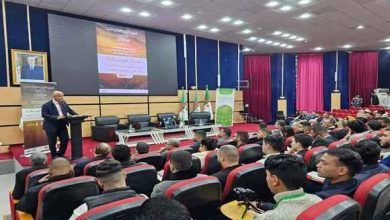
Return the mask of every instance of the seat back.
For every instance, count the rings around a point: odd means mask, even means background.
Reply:
[[[318,220],[322,219],[331,220],[359,220],[360,211],[360,207],[358,203],[347,196],[343,195],[335,195],[315,204],[308,208],[299,215],[295,220]]]
[[[193,157],[192,158],[192,165],[191,170],[195,173],[200,173],[201,171],[201,163],[199,158]],[[169,178],[171,174],[170,168],[169,161],[167,161],[164,166],[163,172],[162,181],[165,180],[169,179]]]
[[[129,125],[130,124],[139,124],[141,129],[142,128],[149,126],[151,119],[152,118],[148,115],[146,114],[137,114],[133,115],[128,115],[127,117]]]
[[[211,151],[206,155],[203,169],[201,171],[202,174],[210,175],[215,173],[221,170],[222,169],[221,166],[218,161],[217,152],[219,151],[215,150],[212,150],[214,151]]]
[[[263,154],[262,152],[262,148],[260,145],[256,144],[247,144],[240,147],[239,147],[238,151],[239,155],[239,159],[240,163],[247,164],[255,162],[261,159]]]
[[[222,197],[223,203],[225,203],[234,200],[233,190],[234,188],[241,187],[250,189],[256,192],[259,201],[268,202],[272,202],[272,194],[269,189],[267,185],[266,178],[266,172],[264,166],[260,163],[252,163],[250,164],[244,165],[234,169],[229,174],[227,178],[225,186]]]
[[[38,204],[37,209],[36,220],[63,220],[68,219],[72,214],[74,209],[81,205],[83,201],[83,199],[89,196],[94,196],[99,194],[100,192],[99,186],[96,178],[90,177],[82,176],[55,182],[46,185],[39,191],[38,198]]]
[[[99,160],[91,162],[85,165],[83,171],[83,175],[88,176],[96,176],[96,169],[98,165],[104,161],[105,161],[104,158],[103,160]]]
[[[43,177],[47,175],[49,171],[48,167],[47,169],[44,169],[36,170],[28,174],[25,178],[25,191],[26,193],[28,189],[34,186],[38,185],[38,181]]]
[[[84,213],[75,220],[124,220],[135,219],[139,208],[146,199],[138,196],[139,197],[133,197],[113,202],[100,206],[94,208]]]
[[[304,157],[304,161],[307,167],[308,171],[312,171],[316,170],[316,166],[317,164],[320,160],[322,156],[328,149],[328,148],[323,146],[319,146],[312,149],[311,149],[305,153]]]
[[[390,219],[390,176],[386,173],[380,173],[369,178],[361,183],[357,189],[354,195],[354,199],[363,207],[361,215],[362,219],[378,220],[383,219]]]
[[[155,170],[159,170],[163,169],[163,164],[164,166],[163,159],[163,158],[161,154],[157,153],[147,153],[149,154],[144,154],[138,155],[135,159],[135,160],[137,163],[142,162],[144,162],[148,164],[152,165],[157,169]]]
[[[349,141],[345,139],[341,139],[341,140],[330,143],[328,147],[330,149],[334,149],[339,147],[345,144],[348,144],[349,142]]]
[[[99,116],[94,118],[96,127],[97,126],[108,126],[117,127],[117,126],[119,123],[119,118],[116,116]]]
[[[165,196],[176,200],[180,202],[186,206],[190,212],[193,219],[209,219],[213,217],[216,213],[217,207],[220,205],[222,193],[221,192],[221,184],[216,177],[208,176],[201,176],[190,179],[181,181],[169,187],[165,192]]]
[[[211,116],[212,115],[208,112],[192,112],[190,115],[190,119],[193,123],[193,124],[197,125],[201,124],[202,121],[204,124],[209,123]]]
[[[127,177],[126,180],[127,186],[128,186],[135,191],[140,194],[144,194],[148,196],[150,196],[154,186],[158,182],[157,177],[157,172],[154,166],[145,164],[141,164],[143,165],[139,165],[130,167],[124,169],[125,172]]]

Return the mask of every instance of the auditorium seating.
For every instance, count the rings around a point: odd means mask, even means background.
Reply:
[[[218,152],[217,150],[213,150],[208,153],[205,158],[204,166],[201,171],[201,175],[202,174],[210,175],[215,173],[221,170],[221,167],[218,161],[217,152]]]
[[[157,169],[155,170],[159,170],[163,169],[164,164],[163,157],[160,153],[155,152],[151,152],[153,153],[143,154],[139,155],[135,157],[135,160],[137,163],[142,162],[152,165]]]
[[[352,137],[350,142],[351,142],[352,145],[354,145],[360,141],[368,139],[367,138],[368,133],[359,133],[361,134],[357,134]]]
[[[345,139],[341,139],[341,140],[336,141],[329,144],[328,148],[330,149],[334,149],[339,147],[345,144],[351,143],[349,141]]]
[[[323,146],[318,146],[307,151],[304,156],[304,161],[307,167],[308,171],[315,171],[316,169],[316,165],[319,161],[320,160],[322,155],[328,150],[328,148]]]
[[[156,127],[155,126],[152,122],[151,124],[151,118],[149,115],[145,114],[137,114],[133,115],[127,115],[128,123],[130,125],[132,125],[135,130],[140,131],[149,131]]]
[[[360,184],[356,191],[354,195],[354,199],[360,204],[362,208],[361,220],[375,220],[390,219],[390,177],[387,173],[382,173],[371,177],[366,180]]]
[[[193,219],[198,220],[202,220],[212,218],[216,213],[217,208],[220,204],[222,195],[221,190],[221,184],[216,177],[208,176],[200,176],[190,179],[181,181],[169,187],[165,192],[165,196],[176,200],[180,202],[186,206],[190,212]]]
[[[75,220],[130,220],[134,219],[137,213],[139,208],[146,199],[143,197],[133,197],[113,202],[100,206],[93,208],[80,216]]]
[[[96,117],[94,118],[95,122],[95,126],[91,126],[92,134],[92,138],[97,141],[108,142],[112,141],[116,141],[118,140],[116,135],[115,132],[119,127],[119,118],[116,116],[99,116],[101,117]]]
[[[211,116],[209,112],[192,112],[190,115],[190,124],[199,125],[202,123],[205,124],[210,123],[210,120]]]
[[[104,161],[104,158],[103,160],[99,160],[91,162],[85,165],[83,171],[83,175],[88,176],[96,176],[96,169],[98,165]]]
[[[269,189],[266,182],[266,172],[263,164],[259,163],[252,163],[250,164],[244,165],[237,168],[230,172],[227,178],[225,186],[222,197],[223,203],[225,203],[234,200],[233,193],[233,189],[239,187],[247,188],[252,190],[256,192],[259,201],[268,202],[272,202],[272,194]]]
[[[297,220],[339,220],[359,220],[360,211],[360,207],[358,203],[350,198],[344,195],[335,195],[324,200],[310,207],[301,213],[296,219]]]
[[[25,192],[27,192],[27,191],[30,187],[38,185],[38,181],[43,177],[47,175],[48,175],[49,169],[39,169],[41,170],[36,170],[28,174],[25,179]]]
[[[199,158],[193,157],[192,158],[192,165],[191,170],[195,173],[200,173],[201,171],[201,163]],[[163,172],[162,181],[168,179],[171,174],[171,173],[169,165],[169,161],[167,161],[164,166]]]
[[[285,149],[284,150],[286,151],[288,147],[291,147],[292,140],[294,137],[295,136],[291,136],[287,138],[286,138],[284,142],[284,145]]]
[[[139,194],[144,194],[148,196],[150,196],[150,195],[153,190],[154,185],[158,183],[157,176],[157,172],[155,168],[151,165],[145,164],[141,164],[143,165],[139,165],[126,168],[124,170],[127,176],[126,181],[128,187],[129,185],[131,189],[136,191]]]
[[[255,162],[261,159],[263,154],[261,146],[257,144],[248,144],[246,145],[240,146],[238,150],[240,163],[247,164]]]

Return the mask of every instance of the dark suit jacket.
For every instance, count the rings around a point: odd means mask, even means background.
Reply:
[[[34,171],[47,168],[47,165],[40,165],[38,166],[33,166],[22,170],[17,173],[16,172],[15,181],[15,185],[13,190],[12,195],[14,199],[19,200],[23,197],[25,190],[25,179],[27,176],[29,174]]]
[[[74,170],[75,176],[82,176],[83,174],[84,167],[89,163],[94,161],[101,160],[105,159],[107,157],[105,156],[100,155],[95,157],[90,158],[86,158],[79,161],[78,161],[74,167]]]
[[[217,177],[219,181],[220,181],[222,186],[222,190],[224,189],[227,179],[228,176],[231,171],[240,166],[242,165],[238,164],[230,167],[228,167],[223,169],[216,173],[211,176],[213,176]]]
[[[57,131],[59,127],[68,125],[66,124],[68,123],[64,120],[58,120],[57,118],[59,115],[59,113],[53,101],[54,100],[51,100],[42,105],[41,113],[44,120],[43,125],[43,129],[47,131],[48,132],[55,132]],[[64,116],[68,114],[74,115],[78,114],[73,110],[71,109],[65,101],[64,101],[60,103],[60,105],[61,109]]]
[[[333,142],[337,141],[337,139],[330,135],[324,138],[320,138],[313,141],[312,147],[324,146],[329,147],[327,146]]]
[[[44,80],[44,71],[42,66],[39,66],[35,65],[33,69],[32,68],[31,70],[29,65],[23,65],[21,72],[21,79],[30,80]]]

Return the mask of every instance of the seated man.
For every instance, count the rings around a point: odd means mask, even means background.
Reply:
[[[230,139],[231,133],[231,129],[229,127],[225,127],[221,129],[220,132],[220,138],[218,140],[218,145],[222,145],[223,144]]]
[[[377,120],[369,120],[367,123],[368,129],[369,127],[369,132],[375,131],[379,131],[382,127],[381,126],[381,122],[380,122]]]
[[[249,135],[247,131],[237,131],[235,137],[236,147],[238,148],[242,146],[247,144],[249,139]]]
[[[145,154],[149,153],[149,145],[145,142],[138,142],[136,145],[135,150],[137,155]]]
[[[302,187],[306,181],[306,175],[307,173],[305,165],[302,160],[291,155],[274,155],[269,157],[265,163],[265,165],[267,176],[266,178],[267,184],[271,192],[275,194],[274,198],[277,204],[276,208],[273,209],[262,214],[256,214],[254,220],[268,219],[287,220],[294,219],[302,212],[309,207],[321,201],[321,198],[315,195],[306,193],[303,191]]]
[[[140,208],[136,219],[139,220],[192,220],[191,216],[187,208],[182,204],[178,201],[161,196],[153,198],[147,200],[142,204]]]
[[[239,156],[238,151],[236,147],[232,145],[225,145],[221,147],[220,148],[217,154],[218,160],[222,168],[219,172],[213,174],[212,176],[213,176],[217,177],[219,181],[220,181],[222,186],[222,190],[223,190],[228,176],[231,171],[240,166],[239,161]]]
[[[329,144],[333,142],[337,141],[337,139],[330,135],[328,132],[327,128],[326,128],[320,125],[322,124],[317,123],[312,126],[312,135],[314,139],[314,140],[311,146],[314,148],[319,146],[323,146],[328,147]]]
[[[362,170],[353,177],[357,179],[359,184],[370,177],[376,174],[381,173],[387,173],[388,171],[388,167],[382,164],[378,163],[380,156],[381,149],[380,148],[377,143],[374,142],[369,140],[364,140],[355,144],[351,149],[357,152],[358,152],[362,159],[364,164]]]
[[[73,214],[70,218],[70,220],[74,220],[79,216],[91,209],[105,204],[123,199],[132,197],[136,196],[135,191],[131,190],[130,191],[130,187],[126,186],[126,175],[123,171],[120,162],[110,158],[106,160],[97,166],[96,171],[96,177],[98,178],[103,190],[102,195],[91,196],[84,199],[84,203],[74,210]]]
[[[74,167],[75,176],[82,176],[83,174],[84,167],[89,163],[94,161],[101,160],[105,159],[109,154],[111,150],[111,147],[106,143],[101,143],[97,145],[94,150],[94,157],[90,158],[88,158],[78,161],[76,165]]]
[[[205,163],[205,159],[208,153],[213,150],[216,149],[217,145],[217,140],[211,138],[207,138],[201,141],[201,145],[199,149],[199,152],[192,154],[192,156],[199,158],[199,159],[201,163],[201,169],[203,169]]]
[[[271,134],[271,131],[267,129],[267,125],[263,122],[260,122],[259,125],[259,129],[257,135],[257,145],[258,143],[261,147],[263,145],[263,141],[265,137]]]
[[[195,142],[191,147],[193,150],[193,152],[198,152],[199,150],[200,144],[201,146],[201,141],[205,139],[207,136],[205,131],[203,130],[199,130],[195,132],[194,141]]]
[[[74,177],[74,173],[72,167],[67,159],[58,157],[51,162],[49,169],[49,174],[41,179],[39,185],[30,188],[26,193],[16,205],[15,207],[16,209],[30,214],[35,217],[38,203],[38,195],[40,190],[46,185],[50,183],[71,178]]]
[[[318,176],[325,178],[325,182],[321,190],[316,192],[315,194],[324,199],[337,194],[341,194],[349,196],[352,196],[356,189],[358,185],[358,181],[353,178],[356,174],[360,172],[363,165],[362,159],[359,154],[351,150],[342,148],[338,148],[329,150],[322,156],[321,161],[317,165]]]
[[[380,138],[380,147],[387,150],[388,149],[390,148],[390,127],[386,127],[388,128],[385,128],[383,133]],[[390,167],[390,155],[385,157],[379,162],[382,164],[388,167]]]
[[[299,133],[301,134],[298,134],[294,135],[294,138],[292,138],[291,148],[291,152],[298,155],[302,157],[304,157],[305,154],[311,146],[313,139],[310,135]]]
[[[16,173],[15,180],[15,185],[12,194],[13,199],[18,200],[22,198],[24,194],[25,190],[25,179],[27,175],[36,170],[44,169],[47,168],[47,155],[41,152],[35,152],[31,154],[30,159],[29,157],[32,166],[28,168],[26,168]]]
[[[122,167],[125,168],[137,165],[138,163],[131,159],[131,153],[130,149],[127,145],[121,144],[117,144],[119,145],[115,145],[112,150],[112,155],[114,159],[120,162]]]
[[[192,158],[190,153],[186,151],[180,150],[176,151],[174,151],[171,156],[169,163],[170,170],[172,173],[167,180],[161,182],[154,186],[153,191],[150,197],[154,197],[164,195],[165,191],[172,185],[181,181],[181,180],[190,179],[196,176],[197,174],[191,169],[192,165]]]
[[[311,135],[312,131],[312,129],[311,124],[307,121],[301,121],[300,123],[302,127],[303,133],[310,135]]]
[[[266,137],[265,136],[264,143],[262,146],[262,151],[264,154],[263,159],[256,161],[264,164],[264,163],[269,156],[274,155],[278,155],[282,153],[284,148],[283,138],[279,135],[270,135]]]
[[[180,141],[174,138],[170,138],[172,139],[168,139],[165,146],[161,148],[160,147],[159,153],[163,154],[172,150],[180,147]]]

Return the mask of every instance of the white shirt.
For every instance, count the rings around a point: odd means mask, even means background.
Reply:
[[[59,103],[57,101],[53,100],[52,100],[57,109],[60,116],[63,116],[63,113]]]
[[[86,203],[84,203],[81,205],[73,211],[73,215],[68,219],[70,220],[75,220],[75,219],[83,214],[88,211],[88,207]]]

